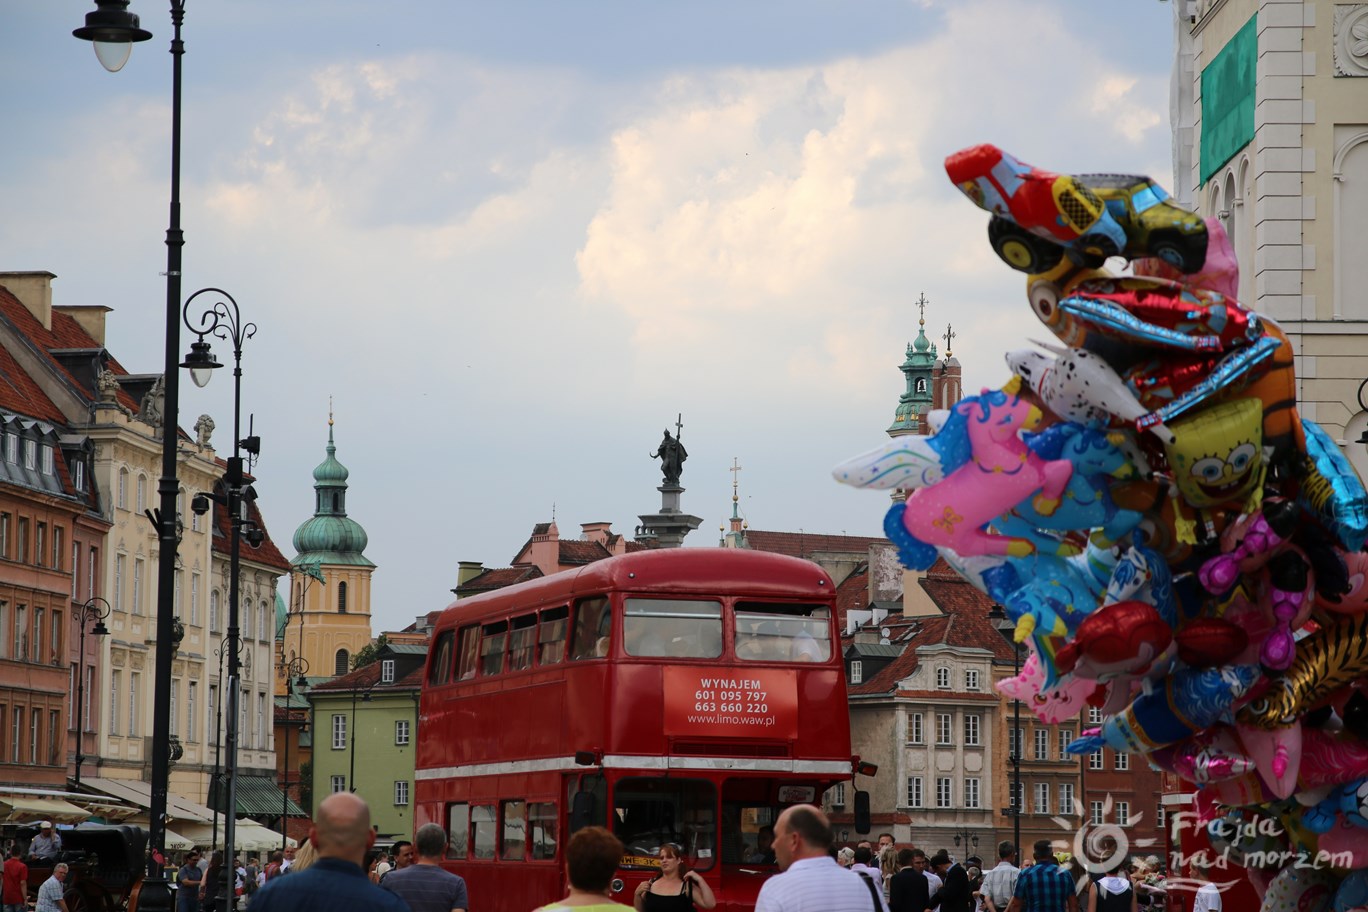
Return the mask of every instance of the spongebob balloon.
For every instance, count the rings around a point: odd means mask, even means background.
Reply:
[[[1169,425],[1177,440],[1165,447],[1174,482],[1185,502],[1194,508],[1207,509],[1229,505],[1240,506],[1258,491],[1263,477],[1262,441],[1262,404],[1256,399],[1243,399],[1214,406]]]

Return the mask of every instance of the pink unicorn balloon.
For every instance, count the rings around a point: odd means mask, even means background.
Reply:
[[[1045,677],[1044,670],[1033,651],[1027,658],[1019,676],[1005,679],[998,683],[997,688],[1010,697],[1022,701],[1043,723],[1054,724],[1076,717],[1086,705],[1088,698],[1096,688],[1098,682],[1066,675],[1059,679],[1055,687],[1042,692]]]

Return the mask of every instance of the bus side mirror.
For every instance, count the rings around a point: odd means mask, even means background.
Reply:
[[[870,797],[868,792],[856,790],[854,794],[854,827],[856,832],[861,835],[866,835],[870,833],[872,828],[870,806]]]
[[[570,819],[570,830],[572,834],[592,823],[595,809],[595,798],[592,792],[582,790],[576,792],[573,797]]]

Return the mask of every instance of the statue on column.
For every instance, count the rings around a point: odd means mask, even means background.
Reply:
[[[664,437],[657,450],[650,458],[660,458],[664,482],[668,485],[678,485],[682,471],[682,464],[687,458],[687,453],[680,439],[671,435],[667,428],[664,432]]]

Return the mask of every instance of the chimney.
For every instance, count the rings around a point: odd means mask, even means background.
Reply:
[[[458,561],[458,571],[457,586],[459,587],[464,585],[472,579],[484,572],[482,562],[476,561]]]
[[[598,543],[606,547],[611,535],[611,522],[581,523],[582,536],[585,541]]]
[[[528,560],[545,575],[550,575],[560,571],[559,534],[555,521],[543,524],[537,524],[530,539]]]
[[[80,326],[99,346],[104,347],[105,341],[105,315],[113,309],[102,305],[94,305],[72,306],[54,306],[55,311],[70,317],[76,321]]]
[[[45,330],[51,330],[51,280],[57,277],[54,273],[43,271],[19,271],[15,272],[0,272],[0,285],[4,285],[28,310],[42,325]]]

